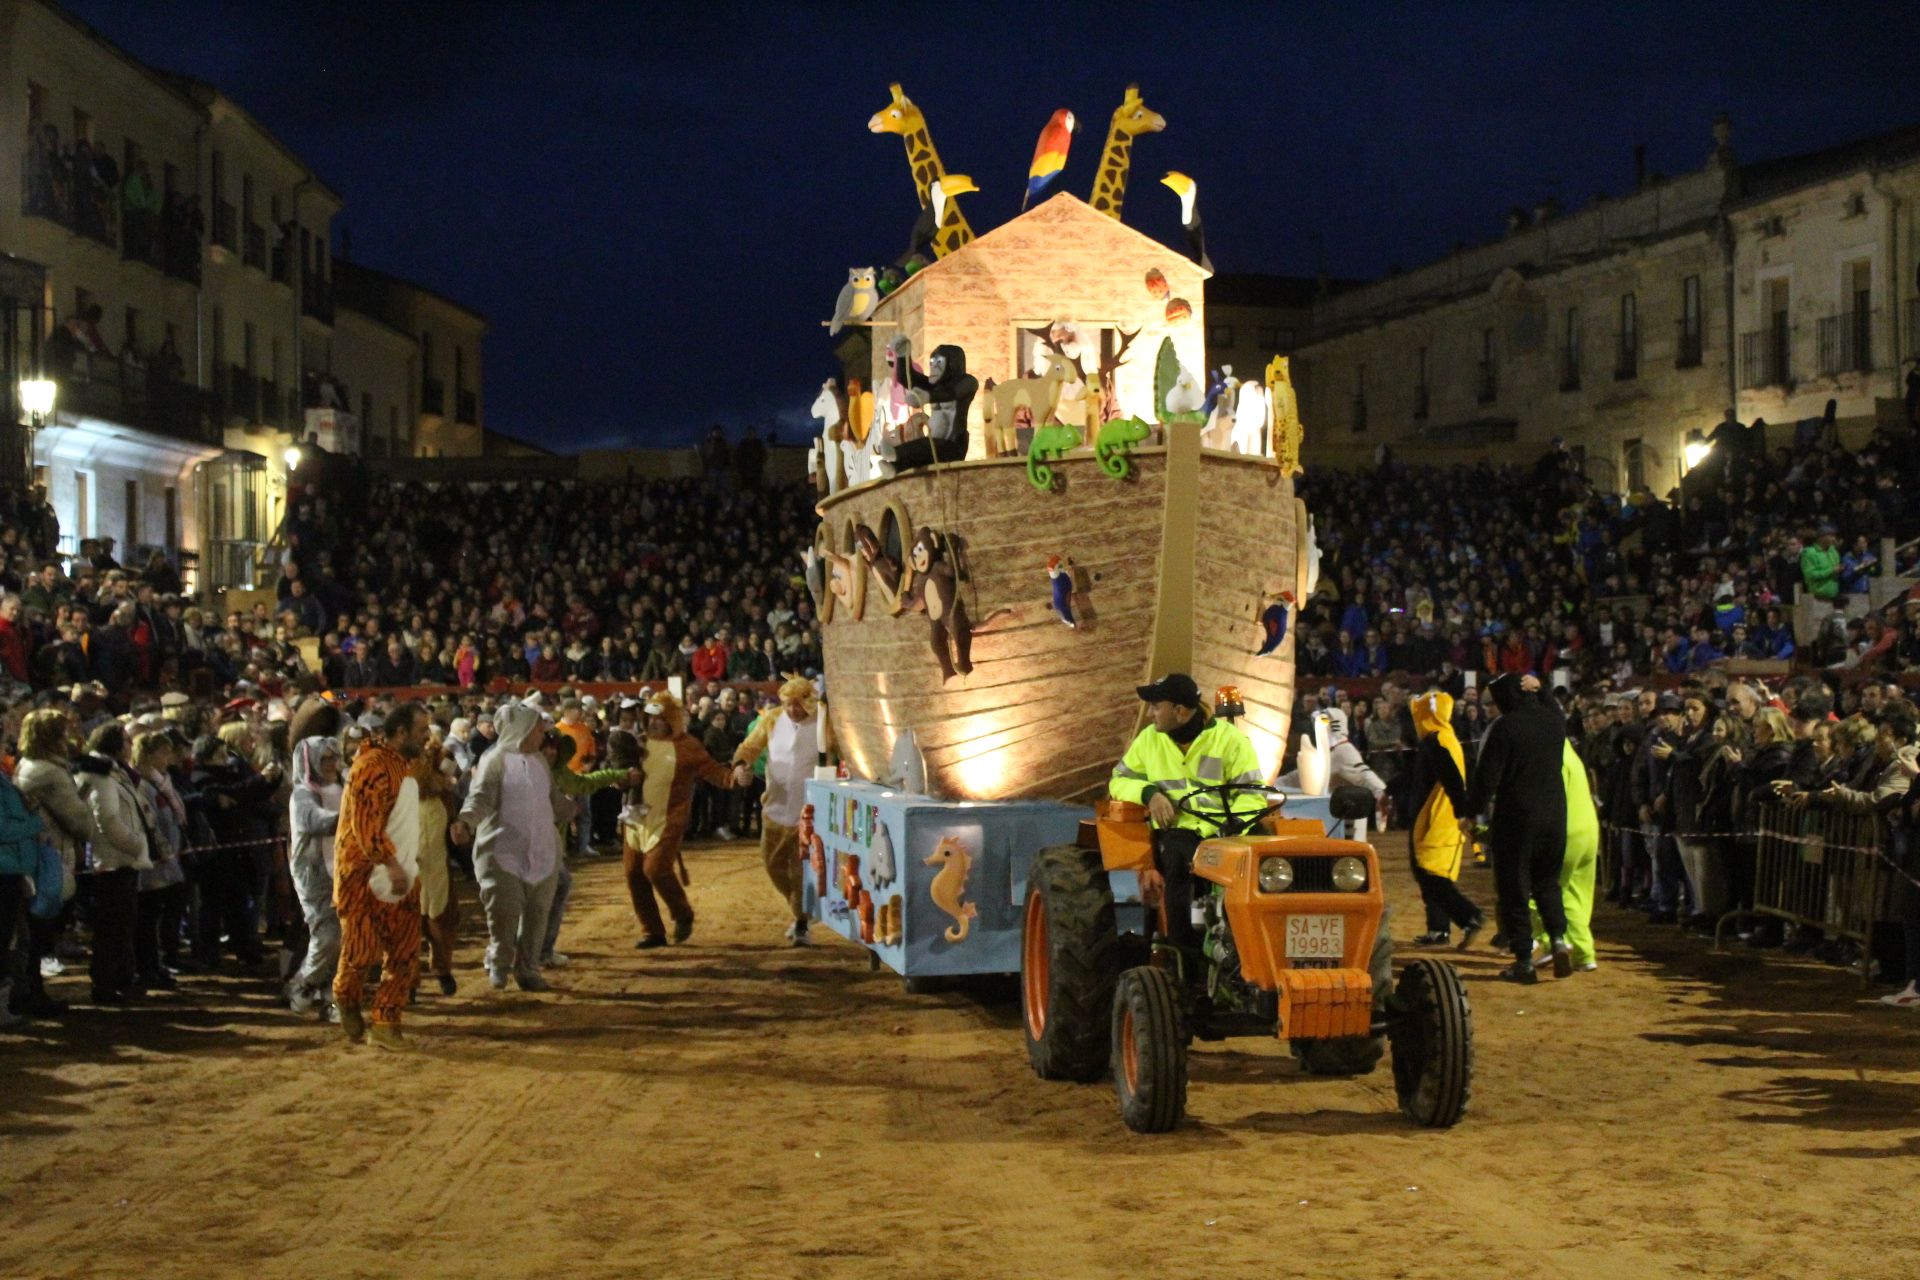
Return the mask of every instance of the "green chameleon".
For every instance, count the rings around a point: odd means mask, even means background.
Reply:
[[[1152,426],[1138,417],[1113,418],[1102,425],[1096,438],[1095,453],[1100,468],[1111,477],[1125,480],[1131,473],[1130,448],[1148,437]]]
[[[1080,444],[1080,432],[1072,426],[1057,424],[1036,428],[1033,433],[1026,466],[1028,480],[1038,489],[1049,492],[1054,486],[1054,472],[1042,459],[1048,456],[1059,457]]]

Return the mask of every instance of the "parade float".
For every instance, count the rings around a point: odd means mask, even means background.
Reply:
[[[972,179],[946,171],[920,108],[896,86],[868,128],[902,138],[921,211],[905,259],[850,270],[829,327],[866,329],[872,358],[864,373],[823,384],[813,406],[822,431],[813,453],[820,520],[806,569],[818,605],[831,729],[850,778],[814,782],[810,889],[818,917],[906,977],[1016,971],[1025,870],[1035,849],[1073,839],[1144,718],[1136,687],[1167,671],[1187,670],[1251,736],[1269,782],[1279,770],[1294,697],[1292,611],[1311,591],[1314,563],[1308,514],[1294,492],[1302,430],[1284,357],[1246,379],[1204,365],[1206,257],[1193,180],[1175,171],[1149,190],[1180,205],[1190,244],[1182,253],[1123,222],[1134,143],[1166,125],[1131,86],[1112,115],[1090,201],[1050,188],[1071,133],[1072,113],[1057,111],[1037,149],[1024,212],[978,235],[959,205],[982,196]],[[895,471],[884,447],[942,427],[941,414],[964,424],[972,446],[964,458]],[[1299,796],[1289,814],[1325,817],[1325,798]]]
[[[1452,966],[1422,957],[1395,976],[1377,853],[1344,825],[1372,809],[1365,791],[1329,797],[1276,788],[1294,695],[1292,609],[1311,595],[1317,567],[1310,519],[1294,491],[1302,432],[1285,358],[1275,356],[1256,380],[1203,369],[1205,248],[1194,180],[1176,170],[1161,180],[1180,200],[1189,253],[1172,250],[1122,222],[1134,140],[1166,126],[1131,86],[1113,114],[1090,203],[1051,188],[1065,167],[1076,118],[1056,110],[1036,146],[1020,214],[978,236],[958,206],[975,181],[944,170],[921,110],[896,86],[869,129],[902,137],[922,208],[907,257],[884,268],[852,268],[827,327],[868,331],[866,375],[823,384],[813,407],[823,431],[812,455],[820,522],[806,563],[822,626],[826,708],[845,773],[809,781],[799,830],[808,914],[917,986],[962,975],[1019,973],[1029,1062],[1042,1078],[1092,1080],[1111,1072],[1125,1123],[1145,1133],[1173,1129],[1185,1114],[1189,1039],[1277,1035],[1310,1073],[1364,1075],[1391,1049],[1399,1106],[1417,1124],[1448,1127],[1465,1113],[1472,1071],[1471,1015]],[[1147,719],[1138,687],[1184,670],[1251,739],[1259,775],[1201,779],[1173,803],[1200,825],[1189,923],[1142,899],[1139,880],[1155,857],[1146,809],[1105,799],[1111,772]],[[1324,752],[1304,747],[1299,775],[1325,791]]]

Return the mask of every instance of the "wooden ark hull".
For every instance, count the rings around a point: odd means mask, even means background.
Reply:
[[[930,793],[947,798],[1084,800],[1098,794],[1144,718],[1134,687],[1169,671],[1187,670],[1209,699],[1221,685],[1238,688],[1249,733],[1270,778],[1277,771],[1294,698],[1292,627],[1273,654],[1256,656],[1265,636],[1260,613],[1284,589],[1303,599],[1304,509],[1274,461],[1201,449],[1197,431],[1176,430],[1167,447],[1136,450],[1129,479],[1113,480],[1085,453],[1054,462],[1057,491],[1040,492],[1025,478],[1025,459],[969,461],[874,482],[823,499],[816,547],[846,575],[822,607],[824,660],[833,731],[852,768],[868,778],[885,776],[898,734],[911,728],[925,758]],[[957,588],[972,628],[971,671],[943,680],[929,618],[908,608],[893,613],[884,568],[876,574],[860,556],[859,527],[904,564],[918,529],[944,534],[961,571]],[[1057,555],[1072,563],[1076,627],[1068,627],[1054,608],[1048,559]]]

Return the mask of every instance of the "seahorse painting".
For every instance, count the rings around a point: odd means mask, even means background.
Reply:
[[[944,931],[944,939],[950,943],[962,943],[969,934],[971,923],[978,915],[977,905],[964,901],[972,858],[958,840],[952,837],[943,837],[923,865],[940,867],[929,888],[929,894],[935,905],[954,920],[955,924]]]

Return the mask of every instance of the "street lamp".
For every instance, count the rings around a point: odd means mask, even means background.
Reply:
[[[19,398],[21,409],[36,426],[53,414],[57,395],[57,384],[51,379],[40,377],[28,377],[19,382]]]
[[[288,471],[296,471],[303,457],[302,451],[298,445],[291,445],[284,450],[283,457]]]
[[[1702,463],[1710,452],[1712,447],[1698,428],[1689,431],[1683,446],[1683,458],[1686,471],[1690,471]]]

